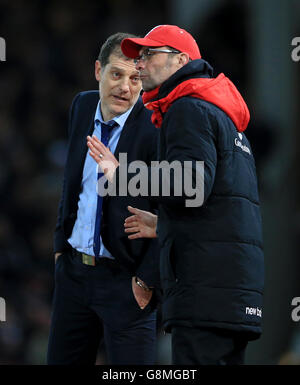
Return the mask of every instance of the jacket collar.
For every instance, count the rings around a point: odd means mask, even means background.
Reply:
[[[208,62],[202,59],[198,59],[190,62],[177,71],[168,79],[160,86],[158,92],[156,96],[152,101],[162,99],[166,97],[169,93],[181,83],[187,80],[197,78],[211,78],[213,75],[213,69]]]

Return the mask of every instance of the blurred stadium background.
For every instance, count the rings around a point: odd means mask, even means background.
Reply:
[[[299,152],[300,63],[292,60],[292,39],[300,34],[300,0],[101,0],[78,1],[54,0],[0,0],[0,36],[6,40],[6,60],[0,63],[0,295],[6,302],[6,322],[0,322],[0,364],[45,364],[52,296],[54,263],[52,251],[52,236],[55,224],[66,150],[66,134],[68,110],[72,99],[78,91],[98,88],[94,76],[94,63],[101,45],[110,34],[120,31],[143,35],[154,26],[160,24],[176,24],[190,31],[198,42],[202,55],[215,69],[215,76],[222,71],[235,83],[247,102],[251,113],[251,122],[246,132],[255,153],[259,180],[264,230],[266,273],[264,313],[264,333],[260,340],[250,343],[246,360],[246,364],[300,364],[300,324],[291,320],[292,298],[300,296],[299,237],[300,233]],[[158,364],[170,364],[170,338],[162,334],[158,325]],[[100,346],[97,364],[106,363],[105,354]]]

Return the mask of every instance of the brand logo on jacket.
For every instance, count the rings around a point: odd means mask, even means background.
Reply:
[[[253,315],[255,316],[262,317],[262,309],[261,309],[257,307],[256,308],[250,307],[246,307],[245,313],[249,315]]]
[[[235,138],[235,142],[234,140],[236,146],[242,149],[242,151],[247,152],[250,156],[251,154],[251,152],[249,148],[245,145],[243,145],[241,141],[242,141],[243,137],[242,133],[238,133],[238,135],[240,139],[240,140],[237,138]]]

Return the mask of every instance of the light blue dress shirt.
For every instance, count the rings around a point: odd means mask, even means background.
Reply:
[[[68,240],[72,247],[79,251],[90,255],[94,255],[93,248],[93,242],[95,225],[97,202],[97,164],[90,155],[88,150],[85,160],[83,171],[81,184],[82,188],[79,198],[77,214],[77,218],[75,222],[71,236]],[[114,153],[116,149],[122,130],[133,107],[131,107],[128,111],[112,119],[119,125],[113,129],[109,141],[108,146],[111,152]],[[92,135],[95,135],[101,141],[101,123],[104,123],[101,112],[101,101],[99,101],[94,118],[94,131]],[[104,246],[100,236],[101,243],[100,250],[100,257],[103,256],[110,258],[114,258]]]

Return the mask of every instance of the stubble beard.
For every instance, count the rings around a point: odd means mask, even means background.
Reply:
[[[158,87],[160,85],[157,85],[152,81],[148,79],[148,80],[143,81],[142,79],[142,87],[145,92],[148,92]]]

